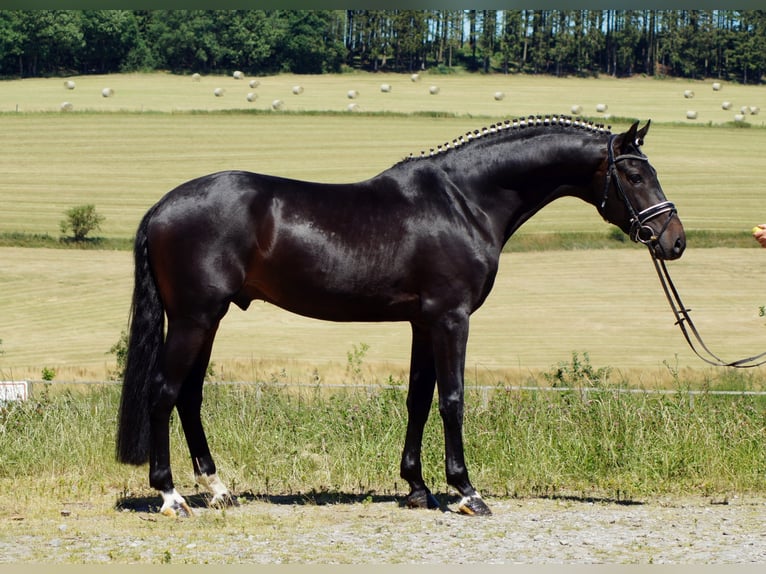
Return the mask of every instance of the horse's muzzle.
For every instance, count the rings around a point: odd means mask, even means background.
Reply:
[[[655,242],[649,245],[656,257],[663,260],[674,260],[681,257],[686,247],[686,238],[682,230],[680,234],[669,234],[667,232]]]
[[[686,248],[686,241],[684,229],[677,215],[676,209],[673,203],[665,201],[651,207],[635,215],[631,223],[630,235],[633,240],[647,245],[652,251],[655,257],[665,260],[672,260],[680,258]]]

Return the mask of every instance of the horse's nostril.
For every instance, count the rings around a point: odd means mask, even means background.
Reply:
[[[679,255],[684,251],[685,247],[685,239],[681,237],[679,237],[676,241],[673,249],[675,253]]]

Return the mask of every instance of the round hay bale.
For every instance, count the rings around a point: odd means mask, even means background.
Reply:
[[[391,85],[386,83],[382,84],[381,84],[380,88],[381,92],[385,93],[389,93],[391,90]]]
[[[62,102],[60,106],[60,110],[64,112],[68,112],[73,110],[73,105],[71,102],[65,101],[66,102]]]
[[[722,86],[720,82],[714,82],[712,85],[713,92],[714,91],[720,91]]]
[[[304,89],[302,86],[298,85],[292,87],[292,92],[294,95],[298,95],[303,93]]]
[[[279,99],[276,99],[272,101],[271,108],[274,110],[281,110],[284,104],[283,101]]]
[[[749,113],[752,115],[756,115],[759,113],[760,109],[758,106],[750,106],[749,109]]]
[[[698,114],[697,113],[696,111],[692,110],[688,110],[686,113],[686,118],[692,120],[697,119]]]
[[[110,88],[103,88],[101,92],[102,97],[106,98],[110,97],[114,95],[114,90]]]
[[[198,73],[194,73],[192,76],[192,80],[195,82],[199,82],[201,79],[201,75]]]
[[[257,94],[253,92],[249,92],[246,96],[247,101],[250,102],[257,100]]]
[[[358,103],[349,103],[347,107],[347,111],[351,112],[360,111],[360,108]]]
[[[732,104],[730,101],[723,101],[721,106],[723,110],[728,110],[731,108]]]
[[[236,80],[240,80],[244,79],[244,73],[240,71],[234,71],[233,74],[233,78]]]
[[[259,86],[260,84],[259,80],[255,79],[249,81],[249,87],[251,88],[255,88]]]
[[[505,93],[501,91],[498,91],[494,93],[494,99],[497,101],[502,101],[505,97]]]
[[[690,90],[685,90],[684,93],[684,98],[689,99],[693,98],[695,94],[694,95],[694,91]]]
[[[436,95],[440,92],[440,88],[437,86],[433,85],[429,87],[429,93],[432,95]]]
[[[416,82],[420,80],[420,77],[418,73],[413,73],[411,76],[411,80],[412,82]]]
[[[69,90],[71,90],[75,89],[75,82],[71,80],[68,80],[64,82],[64,87]]]
[[[740,114],[745,115],[749,114],[749,106],[742,106],[740,109]]]
[[[608,110],[608,106],[607,104],[599,103],[598,105],[597,103],[596,110],[597,112],[602,113],[606,112]]]
[[[347,97],[350,99],[355,99],[359,96],[359,92],[356,90],[352,89],[347,92]]]
[[[735,114],[734,119],[735,122],[743,122],[745,121],[745,117],[744,114]]]
[[[222,97],[224,94],[224,89],[222,88],[215,88],[213,94],[217,97]]]
[[[571,108],[571,113],[574,114],[581,114],[583,109],[581,105],[573,105]]]

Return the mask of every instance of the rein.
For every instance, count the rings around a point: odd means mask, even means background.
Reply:
[[[667,269],[664,260],[658,258],[652,246],[658,241],[677,212],[674,204],[669,201],[662,201],[639,212],[634,208],[623,189],[617,174],[617,162],[628,159],[643,161],[649,161],[646,156],[634,154],[625,154],[614,157],[613,144],[616,135],[612,135],[607,146],[608,154],[608,166],[603,199],[601,205],[602,214],[605,207],[611,182],[614,181],[618,194],[630,213],[630,236],[633,241],[647,245],[663,290],[679,327],[691,350],[702,360],[710,365],[740,368],[753,368],[766,364],[766,352],[753,356],[732,361],[726,361],[711,351],[703,340],[691,318],[689,309],[684,305]],[[645,224],[650,220],[664,213],[670,213],[659,233],[655,234],[653,229]]]
[[[650,247],[652,259],[662,287],[680,329],[689,346],[698,357],[710,365],[740,368],[752,368],[766,364],[766,352],[750,357],[729,361],[722,359],[712,352],[703,341],[689,314],[690,309],[685,307],[671,278],[664,261],[658,258]]]

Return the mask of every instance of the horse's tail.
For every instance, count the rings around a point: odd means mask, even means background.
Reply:
[[[134,247],[135,279],[131,310],[129,337],[126,364],[124,372],[116,442],[116,455],[120,462],[137,465],[141,465],[149,460],[150,430],[150,396],[152,383],[158,375],[160,358],[164,341],[164,308],[149,261],[147,229],[156,206],[147,212],[137,230]]]

